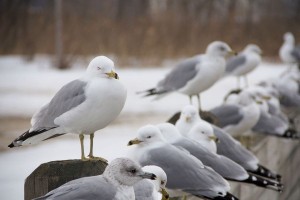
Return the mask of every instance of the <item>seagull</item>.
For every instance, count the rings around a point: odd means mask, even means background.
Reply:
[[[226,199],[231,200],[238,199],[228,192],[230,189],[229,183],[216,172],[209,167],[205,166],[202,162],[187,152],[179,149],[172,145],[165,142],[159,129],[153,125],[148,125],[140,128],[137,132],[137,138],[129,141],[128,145],[137,145],[137,148],[132,152],[136,155],[133,156],[137,158],[137,162],[143,166],[148,165],[155,165],[161,167],[167,175],[168,181],[166,186],[171,197],[176,197],[184,195],[190,195],[212,199]]]
[[[295,46],[295,39],[292,33],[288,32],[283,35],[284,42],[279,51],[279,55],[281,60],[285,63],[291,66],[292,68],[293,64],[300,64],[300,45]]]
[[[84,154],[84,149],[83,142],[85,134],[90,135],[90,148],[89,159],[100,159],[106,161],[105,159],[94,157],[93,152],[93,144],[94,132],[104,128],[118,116],[124,106],[126,98],[126,90],[123,84],[118,79],[118,74],[114,72],[114,62],[105,56],[97,56],[89,64],[85,73],[82,77],[71,82],[63,86],[55,95],[49,103],[44,106],[37,112],[33,116],[31,120],[31,128],[13,141],[9,146],[10,148],[33,144],[67,133],[73,133],[79,135],[81,147],[81,159],[86,160],[87,159]]]
[[[257,123],[259,119],[260,115],[260,109],[258,104],[262,104],[260,100],[249,92],[244,90],[238,94],[231,94],[227,96],[226,103],[223,104],[214,108],[209,111],[216,117],[217,125],[228,133],[234,136],[251,131],[251,130]]]
[[[80,200],[84,199],[87,200],[101,199],[110,200],[121,200],[126,199],[131,200],[135,200],[135,196],[133,186],[140,181],[144,179],[149,179],[153,180],[157,177],[154,174],[143,171],[141,167],[135,162],[127,158],[116,158],[108,165],[102,175],[95,176],[85,177],[70,181],[59,187],[49,192],[44,196],[34,199],[37,200],[44,200],[48,199],[55,200],[61,200],[65,199]]]
[[[152,173],[156,176],[156,180],[147,180],[145,179],[140,181],[134,185],[135,199],[136,200],[167,200],[169,199],[169,195],[166,190],[165,188],[167,181],[167,176],[163,169],[157,166],[153,165],[148,165],[141,168],[145,171]]]
[[[261,62],[261,57],[262,51],[259,46],[258,46],[254,44],[248,44],[244,49],[238,56],[234,56],[228,59],[226,63],[226,75],[232,75],[237,77],[237,87],[241,89],[240,81],[240,77],[244,77],[245,81],[246,87],[248,87],[247,74],[253,71]]]
[[[220,128],[212,124],[207,123],[206,121],[207,125],[212,125],[214,135],[217,137],[220,142],[216,143],[217,149],[217,153],[221,155],[225,156],[234,161],[243,167],[247,171],[253,174],[257,175],[276,180],[280,180],[281,176],[273,172],[260,164],[258,158],[251,152],[241,145],[241,143],[235,139],[229,134]],[[184,135],[190,131],[199,121],[202,121],[202,125],[205,121],[201,119],[195,107],[191,105],[188,105],[183,108],[179,119],[176,123],[176,126],[182,135]]]
[[[145,94],[145,96],[150,96],[155,95],[159,98],[164,96],[172,92],[179,92],[189,96],[190,100],[190,103],[192,103],[192,97],[197,95],[199,106],[201,109],[200,93],[208,89],[209,88],[222,77],[225,71],[225,64],[226,62],[224,57],[230,55],[235,54],[230,47],[226,43],[219,41],[214,41],[208,45],[205,54],[198,55],[187,59],[181,62],[166,75],[164,79],[158,82],[157,86],[148,90],[140,92]]]
[[[268,188],[277,191],[281,191],[282,187],[280,183],[263,178],[253,175],[249,174],[244,168],[235,162],[226,157],[213,152],[207,146],[211,145],[209,136],[214,135],[213,133],[209,134],[206,130],[199,127],[196,129],[200,132],[193,131],[189,137],[183,137],[175,126],[169,123],[164,123],[156,125],[160,130],[162,134],[164,139],[169,143],[177,147],[188,151],[192,155],[199,159],[205,165],[210,167],[226,179],[243,183],[249,183],[255,185],[259,187]],[[198,135],[202,135],[199,138]],[[201,139],[203,141],[200,143]],[[208,143],[204,145],[204,143]]]

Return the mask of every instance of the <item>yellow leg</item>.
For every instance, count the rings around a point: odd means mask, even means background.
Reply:
[[[200,94],[197,95],[198,101],[199,111],[201,111],[201,99]]]
[[[81,148],[81,160],[87,160],[87,159],[84,154],[84,136],[85,135],[81,134],[79,136]]]
[[[93,133],[91,134],[90,135],[90,152],[88,156],[90,159],[95,160],[100,160],[107,163],[108,161],[105,159],[101,157],[95,157],[93,154],[93,145],[94,133]]]

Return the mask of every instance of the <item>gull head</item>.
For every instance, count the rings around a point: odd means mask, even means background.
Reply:
[[[96,56],[89,64],[87,70],[87,74],[91,76],[107,78],[117,79],[119,78],[117,73],[114,70],[114,62],[110,59],[105,56]]]
[[[284,41],[290,43],[294,44],[295,42],[295,40],[293,34],[290,32],[286,32],[288,33],[285,33],[283,37]]]
[[[127,158],[117,158],[112,161],[111,162],[105,170],[104,175],[108,175],[111,179],[112,178],[120,184],[123,185],[133,186],[135,184],[139,181],[143,179],[147,179],[154,180],[156,179],[156,175],[152,173],[146,172],[142,169],[140,165],[133,161]]]
[[[224,42],[220,41],[215,41],[211,43],[210,43],[207,48],[206,50],[206,54],[213,56],[218,56],[225,57],[231,55],[236,55],[236,52],[235,52],[231,49],[229,45]]]
[[[135,145],[135,144],[138,145],[151,144],[157,142],[164,141],[164,140],[160,131],[156,126],[152,125],[147,125],[145,126],[140,128],[137,132],[137,136],[135,139],[131,140],[128,142],[128,146]]]
[[[162,135],[166,142],[170,143],[174,142],[181,137],[181,135],[179,131],[173,124],[167,123],[163,123],[156,125],[159,129]]]
[[[247,89],[248,90],[244,90],[240,92],[237,99],[237,103],[241,105],[245,106],[249,105],[253,103],[262,104],[261,98],[260,98],[257,96],[251,91]]]
[[[200,119],[199,113],[198,112],[195,106],[191,105],[188,105],[184,107],[181,112],[180,119],[181,120],[182,120],[187,123],[191,123],[191,124],[195,122]]]
[[[199,123],[192,128],[188,134],[188,137],[191,139],[198,141],[208,141],[219,142],[219,140],[215,135],[213,129],[211,125],[204,121],[200,122],[202,123]]]
[[[259,55],[263,54],[262,53],[262,51],[258,45],[253,44],[249,44],[245,47],[244,51],[246,52],[250,52],[255,53]]]
[[[153,165],[147,165],[142,168],[143,170],[156,175],[156,179],[152,181],[150,181],[154,184],[156,191],[160,192],[162,195],[162,199],[166,200],[169,199],[169,195],[166,190],[165,188],[167,183],[167,176],[164,170],[160,167]]]

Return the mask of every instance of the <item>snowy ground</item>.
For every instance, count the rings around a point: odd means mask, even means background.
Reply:
[[[128,140],[135,136],[135,132],[140,126],[151,123],[154,124],[162,122],[179,110],[188,102],[188,98],[180,94],[172,94],[160,100],[154,101],[150,98],[142,98],[135,93],[152,87],[169,71],[169,67],[154,67],[145,69],[135,68],[117,69],[120,79],[126,86],[128,90],[127,102],[121,115],[113,124],[96,134],[94,151],[96,155],[104,157],[109,160],[126,154]],[[58,71],[49,67],[49,62],[43,58],[38,59],[33,63],[28,63],[17,57],[0,57],[0,121],[6,119],[28,118],[28,127],[29,125],[29,119],[36,110],[49,101],[55,92],[64,84],[80,76],[83,72],[84,68],[78,68],[67,71]],[[0,199],[7,199],[14,200],[23,198],[23,186],[25,178],[37,167],[42,163],[55,160],[74,159],[79,158],[80,152],[78,137],[74,135],[63,136],[34,146],[10,149],[0,152]],[[204,109],[208,109],[220,104],[225,94],[236,86],[236,80],[232,78],[225,78],[206,91],[202,96],[202,104]],[[281,64],[268,63],[264,63],[249,76],[249,83],[253,84],[259,81],[278,76],[285,68]],[[4,132],[5,128],[1,127],[0,131],[0,139],[5,136],[12,139],[26,129]],[[86,150],[87,152],[89,143],[86,143]],[[1,146],[8,144],[2,144],[0,140]]]

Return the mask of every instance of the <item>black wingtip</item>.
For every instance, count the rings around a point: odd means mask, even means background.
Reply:
[[[213,200],[240,200],[232,194],[228,192],[227,192],[226,196],[222,196],[224,197],[220,196],[213,198]]]
[[[253,174],[267,178],[278,181],[279,182],[280,182],[282,177],[279,173],[278,175],[277,173],[272,171],[260,164],[258,164],[258,168],[254,171],[247,171]]]
[[[287,129],[282,136],[282,137],[290,139],[300,139],[300,135],[298,134],[296,130],[292,129]]]
[[[15,147],[13,143],[12,143],[7,146],[10,148],[11,148]]]
[[[244,182],[256,185],[256,186],[269,189],[276,191],[281,192],[283,188],[283,185],[280,183],[274,180],[270,180],[266,178],[262,178],[258,176],[252,175],[250,175],[248,179],[244,181]]]

